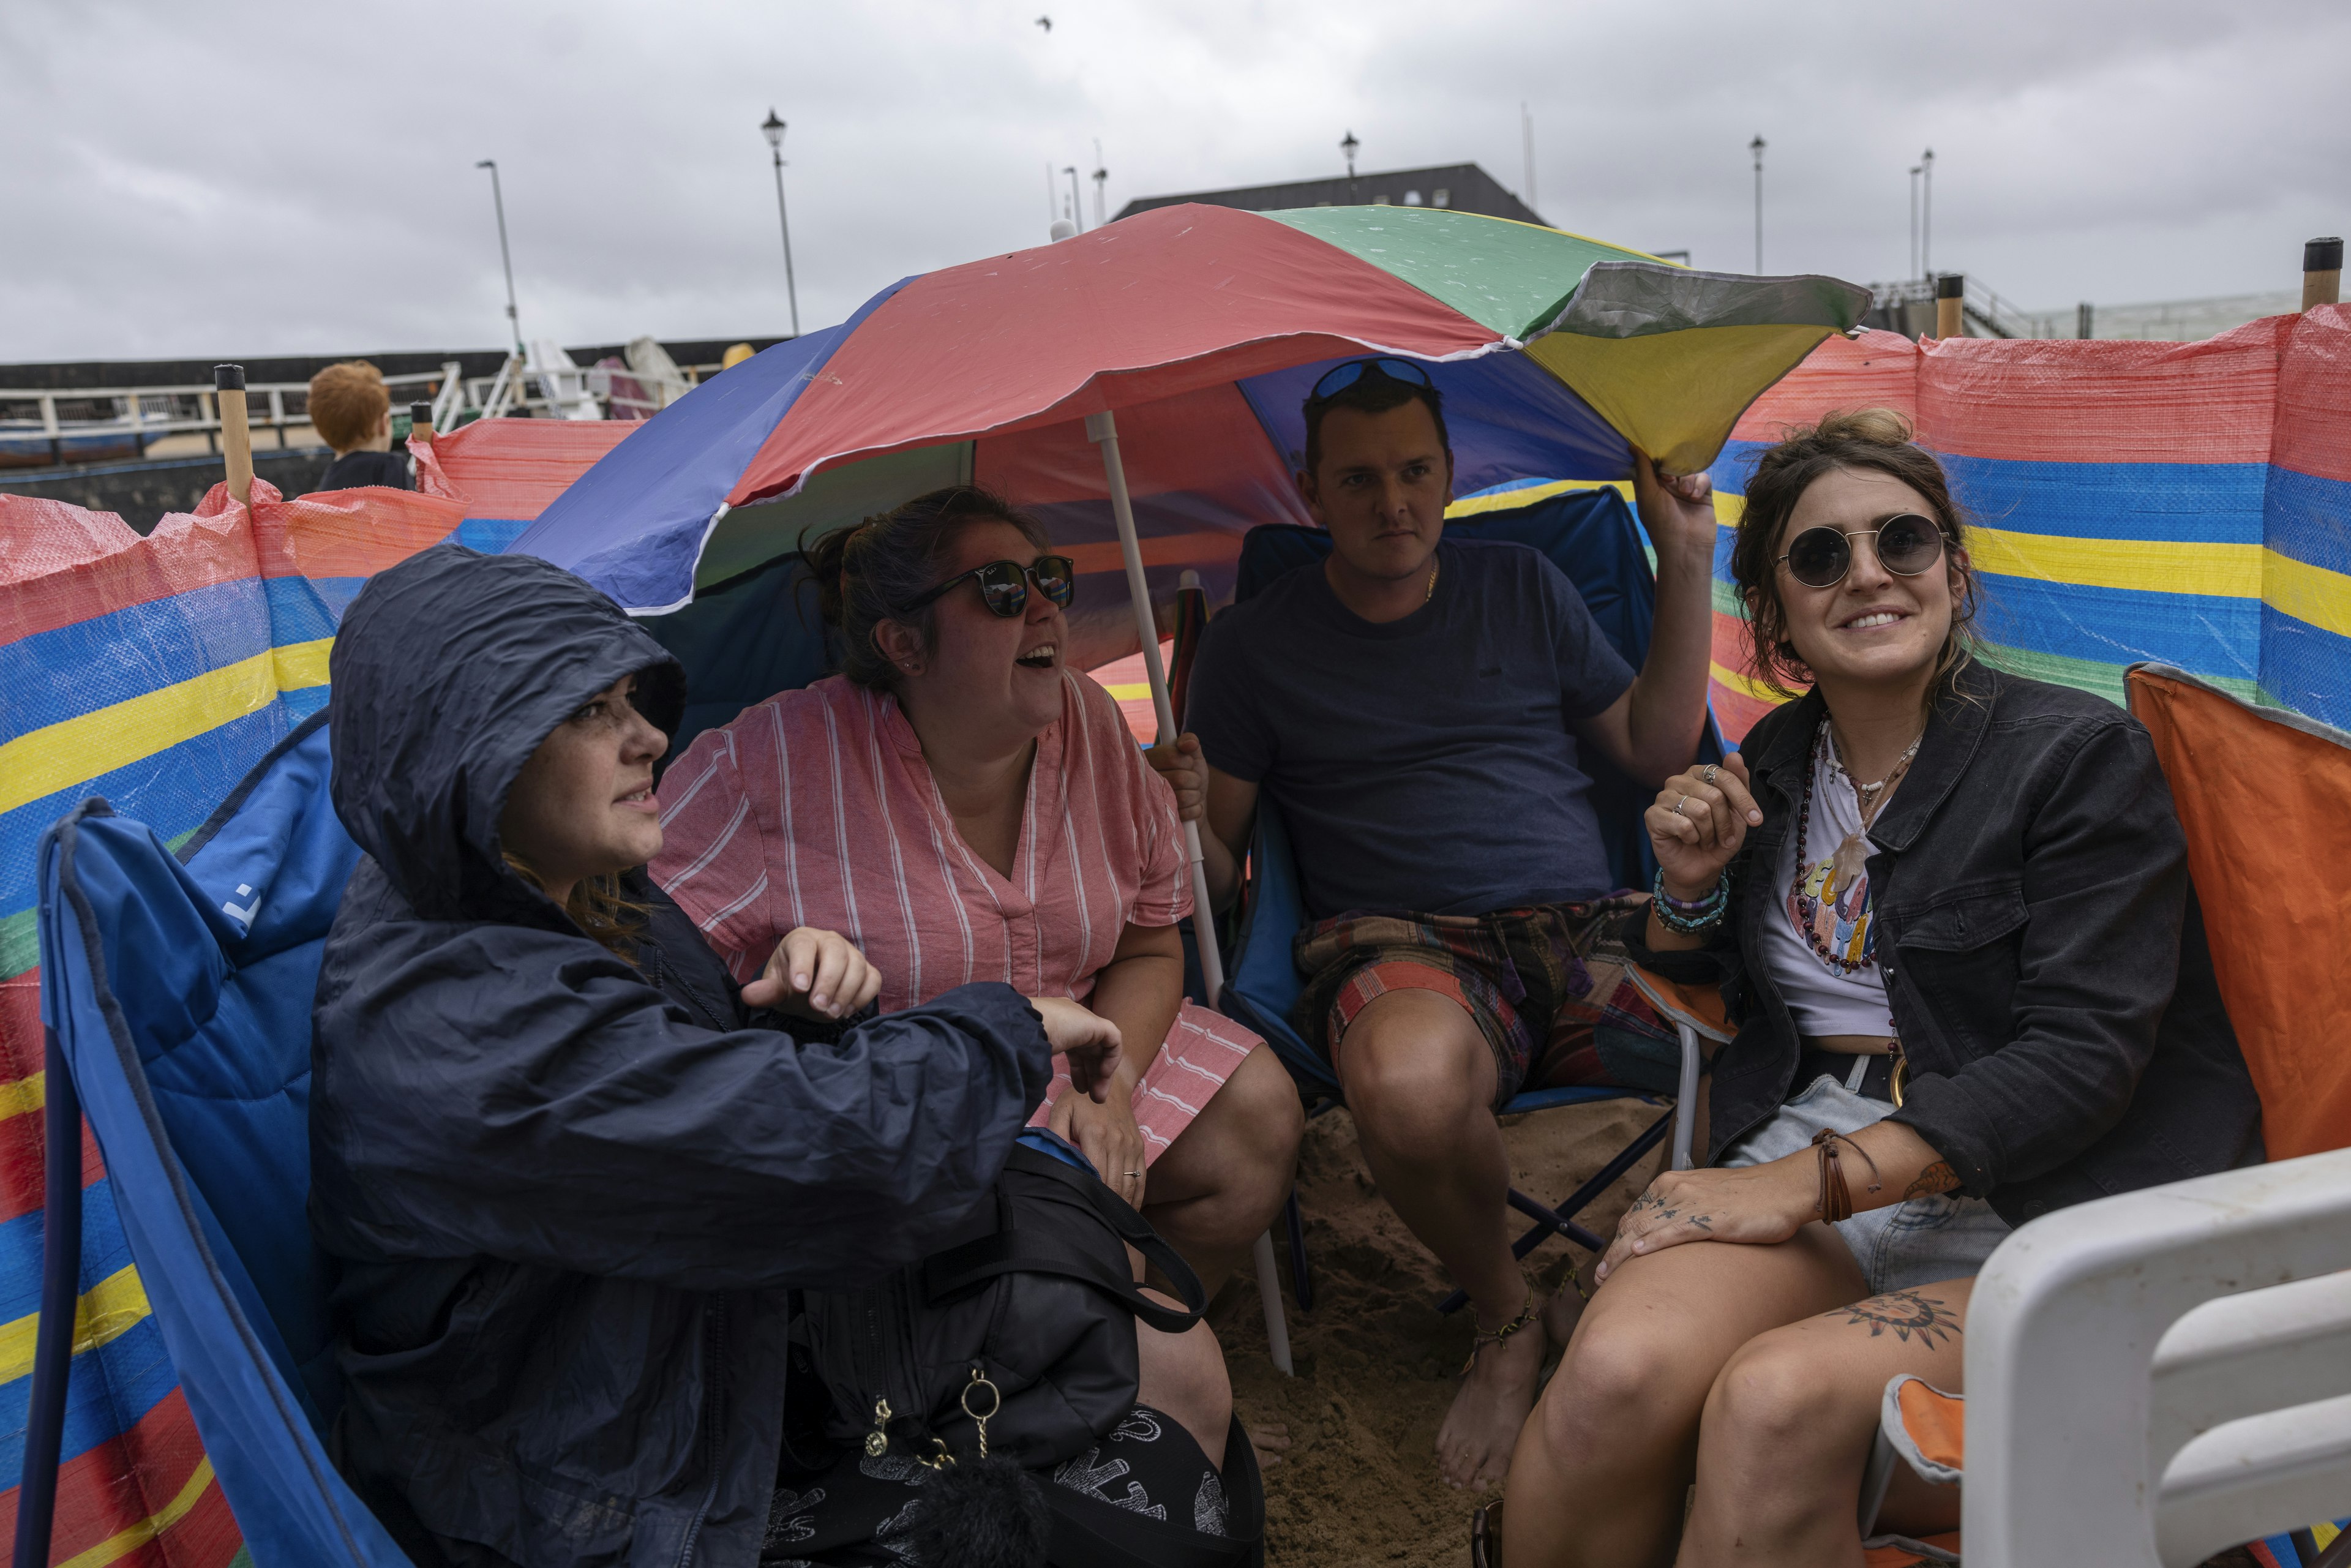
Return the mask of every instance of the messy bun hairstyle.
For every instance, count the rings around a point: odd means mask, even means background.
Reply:
[[[1953,573],[1952,621],[1937,668],[1933,690],[1940,691],[1978,650],[1973,628],[1980,591],[1975,570],[1967,556],[1967,518],[1937,457],[1915,443],[1912,425],[1894,410],[1875,408],[1827,413],[1813,425],[1793,429],[1758,459],[1747,485],[1743,516],[1736,532],[1729,568],[1744,605],[1750,662],[1761,685],[1786,698],[1813,681],[1789,638],[1776,568],[1786,526],[1804,492],[1821,476],[1836,470],[1871,470],[1899,480],[1923,497],[1945,539],[1944,569]]]
[[[895,609],[933,587],[946,570],[956,535],[970,523],[998,522],[1010,526],[1040,549],[1049,542],[1043,526],[990,490],[961,484],[929,492],[855,526],[801,541],[801,551],[819,589],[820,614],[841,636],[841,673],[855,684],[876,690],[896,691],[903,674],[882,652],[872,635],[880,622],[892,619],[914,630],[925,650],[933,643],[937,603],[904,615]]]

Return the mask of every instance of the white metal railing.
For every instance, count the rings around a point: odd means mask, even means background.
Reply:
[[[649,418],[720,368],[716,365],[682,367],[677,376],[632,369],[558,366],[538,370],[511,353],[493,376],[466,376],[459,361],[445,361],[438,370],[385,375],[395,413],[404,413],[410,402],[430,401],[434,428],[446,431],[474,417],[577,417]],[[0,455],[48,442],[52,459],[63,460],[67,443],[81,445],[112,437],[125,439],[142,455],[150,440],[201,434],[215,447],[222,426],[214,389],[207,384],[189,383],[78,389],[0,389]],[[250,382],[246,390],[250,426],[275,430],[282,448],[288,430],[308,428],[308,382]]]

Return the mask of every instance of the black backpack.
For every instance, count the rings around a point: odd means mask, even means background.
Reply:
[[[1139,1378],[1134,1320],[1178,1334],[1198,1322],[1208,1304],[1197,1276],[1141,1215],[1088,1173],[1025,1144],[1015,1145],[990,1196],[976,1206],[948,1246],[862,1290],[806,1292],[798,1331],[832,1401],[825,1436],[877,1458],[891,1452],[930,1464],[994,1456],[1038,1472],[1076,1457],[1112,1431],[1134,1407]],[[1252,1449],[1236,1417],[1230,1432],[1222,1479],[1241,1537],[1193,1536],[1057,1485],[1040,1488],[1052,1512],[1052,1563],[1215,1568],[1261,1562],[1262,1494]],[[1163,1271],[1186,1306],[1174,1309],[1144,1294],[1134,1282],[1125,1249],[1130,1245]]]

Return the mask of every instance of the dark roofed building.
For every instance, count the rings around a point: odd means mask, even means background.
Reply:
[[[1377,172],[1260,186],[1143,198],[1129,202],[1117,215],[1122,218],[1144,211],[1186,203],[1214,204],[1251,211],[1268,211],[1323,205],[1395,204],[1447,208],[1540,225],[1545,220],[1477,165],[1473,163]]]

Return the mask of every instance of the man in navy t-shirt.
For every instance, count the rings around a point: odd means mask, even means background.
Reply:
[[[1454,470],[1438,393],[1418,365],[1384,357],[1344,364],[1320,380],[1307,403],[1303,497],[1334,547],[1321,569],[1299,569],[1215,618],[1190,679],[1186,737],[1151,754],[1203,832],[1209,886],[1220,904],[1234,896],[1260,790],[1280,807],[1293,841],[1311,921],[1294,946],[1308,984],[1295,1021],[1334,1066],[1379,1190],[1470,1295],[1479,1327],[1468,1373],[1437,1439],[1441,1473],[1458,1487],[1499,1481],[1532,1401],[1545,1343],[1573,1321],[1541,1313],[1508,1245],[1508,1161],[1492,1112],[1521,1090],[1592,1078],[1592,1028],[1617,977],[1604,925],[1627,902],[1613,895],[1579,748],[1591,746],[1635,779],[1657,783],[1692,760],[1705,718],[1715,521],[1706,477],[1668,478],[1635,456],[1635,502],[1658,555],[1652,649],[1637,674],[1605,640],[1569,580],[1541,553],[1520,545],[1442,538]]]

